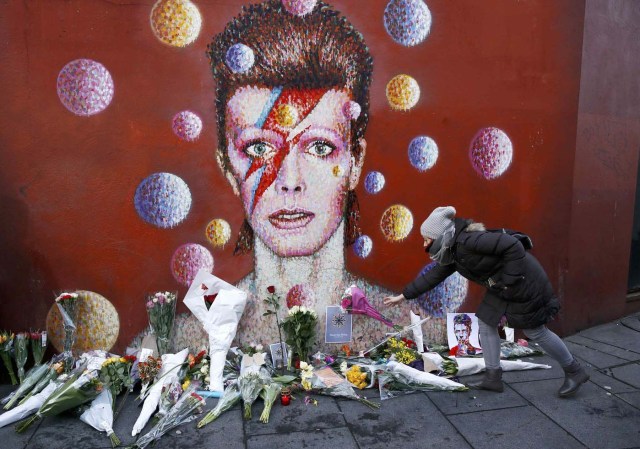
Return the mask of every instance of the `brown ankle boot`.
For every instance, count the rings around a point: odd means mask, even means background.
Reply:
[[[589,380],[590,377],[576,359],[567,367],[563,367],[565,374],[564,382],[558,391],[558,395],[561,397],[566,397],[575,393],[583,383]]]
[[[502,371],[501,367],[496,369],[487,369],[485,373],[484,377],[481,381],[477,382],[472,382],[467,385],[471,388],[481,389],[498,392],[504,392],[504,386],[502,380]]]

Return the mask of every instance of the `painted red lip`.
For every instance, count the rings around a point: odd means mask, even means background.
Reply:
[[[315,214],[303,209],[282,209],[277,211],[270,215],[268,219],[273,226],[279,229],[294,229],[304,227],[315,218]]]

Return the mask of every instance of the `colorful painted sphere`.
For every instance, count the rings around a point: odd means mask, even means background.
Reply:
[[[277,107],[275,111],[275,119],[277,123],[281,126],[286,128],[290,128],[294,126],[298,123],[299,117],[297,109],[293,105],[289,104],[282,104]]]
[[[417,103],[420,97],[420,87],[415,79],[408,75],[400,74],[390,80],[386,87],[386,95],[391,108],[395,110],[405,111],[414,107]]]
[[[201,245],[193,243],[189,243],[180,246],[174,253],[171,259],[171,270],[174,277],[179,283],[186,286],[190,286],[198,271],[202,268],[212,273],[214,266],[214,259],[208,249]]]
[[[315,7],[317,3],[317,0],[281,0],[284,7],[289,13],[300,16],[303,16],[312,12]]]
[[[503,174],[509,167],[512,161],[513,150],[511,141],[505,132],[495,127],[488,127],[480,130],[473,139],[470,146],[469,155],[472,165],[478,174],[488,180],[497,178]]]
[[[380,223],[380,227],[383,234],[387,240],[394,242],[403,241],[409,234],[413,227],[413,218],[412,214],[408,208],[402,205],[393,205],[386,210],[383,214]]]
[[[190,111],[183,111],[178,113],[173,117],[172,124],[172,128],[175,134],[181,139],[190,142],[197,140],[200,135],[203,126],[202,121],[198,115]]]
[[[186,183],[178,176],[168,173],[155,173],[144,179],[137,187],[134,198],[134,205],[140,217],[147,222],[161,228],[173,228],[182,222],[188,214],[191,204],[191,193]]]
[[[421,0],[391,0],[387,5],[384,12],[384,25],[387,32],[395,42],[404,46],[413,46],[418,44],[425,40],[430,31],[432,20],[430,11],[426,4]]]
[[[445,318],[448,312],[456,312],[466,298],[468,290],[468,281],[457,272],[447,278],[433,289],[417,298],[417,302],[420,308],[429,316],[436,318]],[[431,262],[422,269],[420,273],[422,276],[436,266],[436,262]]]
[[[313,308],[315,304],[315,294],[311,288],[311,287],[306,284],[297,284],[291,288],[288,292],[286,296],[286,303],[288,308],[292,308],[294,306],[302,306],[309,307]]]
[[[228,222],[223,219],[214,219],[208,223],[205,231],[207,240],[214,246],[219,247],[224,246],[229,240],[231,236],[231,228]]]
[[[233,45],[228,49],[225,57],[225,61],[230,70],[235,73],[245,73],[253,67],[255,60],[254,51],[249,47],[241,43],[238,43]]]
[[[371,194],[375,194],[381,191],[385,184],[385,178],[383,174],[377,171],[372,171],[367,174],[365,178],[365,182],[364,183],[366,191]]]
[[[340,165],[336,165],[332,168],[332,172],[335,177],[341,177],[344,173],[344,168]]]
[[[347,101],[343,106],[343,114],[348,118],[352,120],[357,120],[361,113],[361,107],[358,102],[352,101]]]
[[[196,40],[200,32],[202,23],[202,18],[198,9],[193,2],[186,0],[158,0],[152,8],[150,19],[151,27],[156,37],[166,44],[176,47],[184,47],[190,44]]]
[[[76,307],[76,316],[74,322],[76,329],[76,340],[73,346],[73,352],[79,354],[91,350],[100,350],[109,351],[114,345],[118,337],[120,325],[119,316],[113,304],[100,294],[94,292],[81,290],[76,292],[78,296]],[[62,353],[64,346],[64,329],[62,316],[57,305],[54,303],[47,314],[46,323],[48,336],[57,351]]]
[[[101,112],[111,103],[114,93],[114,85],[112,77],[106,68],[98,62],[88,59],[78,59],[66,64],[59,73],[57,80],[57,91],[59,99],[66,108],[73,113],[80,116],[90,116]]]
[[[371,252],[373,244],[372,240],[369,236],[365,235],[360,235],[356,240],[353,247],[354,251],[357,256],[361,258],[365,258],[369,256]]]
[[[431,138],[427,136],[418,136],[411,141],[408,151],[409,155],[409,159],[412,166],[421,171],[426,171],[434,166],[438,157],[438,147],[435,141]]]

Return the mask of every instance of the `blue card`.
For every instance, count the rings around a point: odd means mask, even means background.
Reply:
[[[326,311],[325,343],[349,343],[352,339],[352,315],[342,310],[341,306],[327,306]]]

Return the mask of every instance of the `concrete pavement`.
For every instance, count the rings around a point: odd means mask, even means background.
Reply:
[[[565,339],[574,354],[586,367],[592,377],[573,398],[561,399],[555,395],[564,375],[557,363],[546,356],[527,358],[523,360],[552,365],[552,369],[504,373],[506,385],[504,394],[473,390],[466,392],[419,392],[384,401],[377,411],[353,401],[315,395],[319,405],[305,405],[301,395],[287,408],[275,403],[269,423],[263,424],[257,420],[262,410],[262,400],[253,405],[253,421],[244,421],[239,405],[204,428],[197,431],[194,423],[185,424],[162,438],[154,447],[158,449],[204,448],[251,449],[264,448],[293,449],[306,448],[373,449],[394,447],[406,449],[431,448],[534,448],[538,449],[551,448],[640,448],[640,313],[613,322],[588,329]],[[112,447],[107,437],[70,415],[44,419],[24,435],[17,435],[11,426],[0,429],[0,449],[91,449]],[[115,431],[125,445],[133,442],[129,432],[140,410],[130,398],[116,422]],[[12,389],[7,385],[0,385],[0,395],[5,395]],[[370,398],[377,399],[376,390],[368,390]],[[217,400],[210,399],[207,408],[211,408]],[[480,376],[460,378],[464,382]]]

